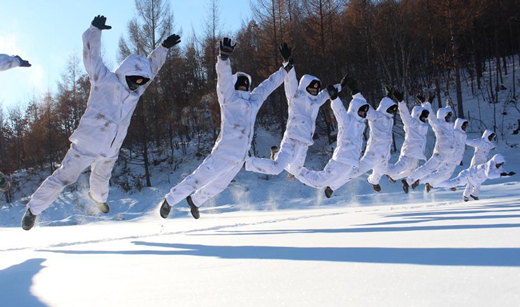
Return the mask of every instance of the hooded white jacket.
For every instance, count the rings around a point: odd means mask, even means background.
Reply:
[[[4,71],[12,68],[19,67],[21,63],[20,62],[18,58],[14,56],[10,56],[6,54],[0,54],[0,71]]]
[[[337,145],[333,154],[332,159],[344,164],[355,166],[359,165],[359,160],[363,142],[362,135],[366,127],[365,121],[367,120],[358,115],[358,110],[363,106],[368,104],[363,95],[359,93],[354,95],[350,103],[347,111],[344,107],[340,98],[336,98],[331,102],[331,106],[338,124],[338,132]]]
[[[250,148],[253,136],[254,126],[257,114],[265,99],[277,88],[281,85],[287,73],[283,67],[274,73],[251,92],[235,90],[235,84],[236,80],[239,75],[247,76],[251,82],[251,77],[244,73],[239,72],[233,76],[232,72],[230,60],[222,60],[219,56],[216,66],[218,76],[217,89],[218,100],[221,108],[221,130],[211,154],[217,155],[223,159],[236,162],[240,161],[244,161]]]
[[[470,166],[474,166],[485,162],[490,151],[496,148],[494,143],[488,139],[490,135],[495,133],[491,130],[485,130],[481,138],[479,139],[471,139],[466,141],[466,144],[475,148],[474,156],[472,158]]]
[[[284,83],[286,96],[288,103],[288,118],[286,130],[284,134],[284,138],[290,138],[299,141],[308,146],[313,145],[313,137],[315,130],[316,120],[320,106],[324,104],[330,97],[326,89],[319,92],[317,96],[311,95],[306,89],[313,80],[320,80],[312,75],[303,75],[298,85],[295,70],[293,67],[287,75]]]
[[[401,148],[401,156],[405,156],[421,160],[427,160],[424,154],[426,143],[426,137],[428,130],[428,124],[421,121],[419,117],[422,113],[426,109],[420,106],[415,106],[412,110],[411,115],[406,104],[403,100],[398,104],[400,117],[404,124],[405,138],[404,142]],[[428,116],[435,116],[431,112]]]
[[[83,34],[83,62],[91,83],[91,89],[86,111],[82,117],[78,127],[68,140],[80,148],[103,157],[117,157],[120,148],[127,133],[131,118],[139,99],[165,62],[168,49],[160,45],[147,57],[136,55],[131,55],[124,60],[114,73],[108,70],[102,61],[101,54],[101,30],[91,25]],[[148,83],[140,87],[135,91],[131,91],[128,87],[125,77],[132,75],[142,76],[151,79]]]
[[[437,187],[454,187],[460,185],[465,185],[469,183],[472,186],[476,187],[480,187],[481,184],[488,179],[496,179],[501,177],[501,173],[506,172],[501,165],[497,169],[496,164],[505,163],[504,157],[500,154],[495,154],[487,163],[482,163],[464,170],[455,178],[441,182]]]
[[[453,111],[449,107],[440,108],[437,112],[437,116],[433,116],[433,111],[429,102],[425,102],[422,106],[431,113],[428,117],[429,125],[431,125],[436,137],[436,141],[433,154],[438,154],[444,157],[449,157],[455,154],[454,135],[454,131],[453,126],[450,122],[446,122],[445,118],[448,113]]]
[[[390,157],[390,152],[392,141],[392,129],[394,121],[393,118],[394,115],[387,112],[387,109],[396,104],[393,100],[385,96],[381,101],[376,111],[369,109],[367,116],[369,123],[370,131],[365,156],[369,153],[374,153],[378,156],[380,155],[382,159],[388,160]]]
[[[453,156],[453,160],[452,161],[458,165],[463,159],[467,137],[466,133],[461,127],[467,120],[461,118],[457,118],[454,125],[454,138],[455,152]]]

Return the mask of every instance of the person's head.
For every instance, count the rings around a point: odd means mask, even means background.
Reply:
[[[386,97],[384,97],[380,102],[378,107],[377,110],[378,111],[382,113],[386,113],[389,116],[394,115],[398,108],[397,105],[393,99]]]
[[[388,108],[387,108],[386,112],[390,114],[394,114],[396,113],[398,108],[397,105],[393,105],[391,106]]]
[[[116,70],[115,72],[120,82],[126,85],[127,89],[131,91],[136,91],[141,87],[149,82],[152,77],[150,61],[146,56],[132,54],[125,59]],[[94,78],[98,78],[95,75]]]
[[[248,76],[244,75],[239,75],[237,76],[237,80],[235,83],[235,90],[242,91],[249,91],[250,87],[250,84]]]
[[[419,106],[414,106],[412,110],[411,115],[412,117],[417,119],[424,123],[426,123],[427,119],[429,115],[429,111],[424,108],[425,107]]]
[[[484,139],[490,141],[492,141],[496,136],[496,134],[491,130],[487,129],[483,132],[482,139]]]
[[[359,93],[358,93],[353,96],[353,98],[350,102],[348,107],[347,114],[354,117],[359,120],[362,120],[366,118],[369,108],[369,106],[365,98]]]
[[[440,120],[445,120],[446,122],[450,122],[453,114],[452,109],[449,107],[443,107],[445,108],[440,108],[437,112],[437,118]]]
[[[311,75],[303,75],[299,83],[299,89],[301,92],[305,92],[308,94],[312,96],[317,96],[321,88],[321,81],[317,78]]]
[[[136,90],[141,86],[146,84],[151,79],[140,76],[125,76],[126,81],[128,86],[131,91],[135,91]]]
[[[358,116],[362,118],[366,118],[369,109],[369,105],[367,104],[365,104],[359,107],[357,112]]]
[[[504,157],[500,154],[495,154],[491,159],[492,165],[493,165],[498,169],[502,167],[505,163],[506,162]]]
[[[457,118],[454,125],[454,128],[459,131],[465,132],[467,128],[468,122],[467,120],[461,118]]]
[[[251,76],[243,72],[237,72],[233,75],[233,79],[234,85],[235,90],[243,92],[250,92],[251,85],[252,81]]]
[[[421,112],[421,113],[419,117],[419,120],[423,122],[424,123],[426,123],[427,119],[429,115],[429,111],[425,109]]]

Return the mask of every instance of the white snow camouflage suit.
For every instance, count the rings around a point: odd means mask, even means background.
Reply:
[[[435,117],[433,111],[429,102],[426,102],[421,105],[430,112],[428,121],[435,134],[436,140],[433,153],[429,160],[423,165],[416,169],[411,176],[407,178],[407,182],[411,184],[418,180],[421,180],[428,175],[441,168],[444,164],[443,162],[452,158],[455,153],[454,134],[453,124],[449,122],[446,122],[445,118],[448,113],[453,113],[450,107],[440,108],[437,112]]]
[[[504,157],[500,154],[495,154],[488,162],[479,164],[475,166],[472,166],[460,172],[457,177],[438,183],[436,187],[451,188],[463,185],[467,186],[466,187],[463,194],[466,197],[473,196],[478,197],[480,190],[481,184],[488,179],[496,179],[501,177],[501,173],[507,172],[501,167],[497,168],[495,164],[501,163],[505,163]]]
[[[6,54],[0,54],[0,71],[3,71],[17,67],[19,67],[21,64],[19,59],[18,58],[14,56],[10,56]]]
[[[386,174],[389,160],[392,141],[392,130],[394,121],[393,117],[394,115],[387,112],[388,109],[396,104],[392,99],[385,97],[381,100],[377,110],[369,109],[367,116],[370,128],[369,137],[366,150],[357,167],[352,172],[350,176],[340,181],[339,180],[330,185],[331,190],[335,190],[347,182],[363,174],[372,169],[372,173],[367,179],[370,184],[377,185],[384,174]]]
[[[287,73],[283,67],[274,73],[251,92],[235,90],[235,85],[238,75],[246,76],[251,79],[249,75],[240,72],[234,75],[232,73],[230,60],[222,60],[219,55],[216,67],[218,79],[217,86],[217,95],[221,110],[221,131],[211,153],[199,166],[195,171],[176,186],[172,188],[166,196],[167,202],[172,206],[178,203],[190,195],[195,205],[199,207],[205,202],[224,190],[240,170],[243,165],[251,145],[257,113],[265,100],[273,91],[281,85]]]
[[[329,186],[335,181],[340,180],[344,177],[348,177],[353,168],[358,165],[363,143],[362,135],[366,127],[365,120],[358,115],[358,110],[362,107],[368,104],[364,97],[359,93],[354,95],[352,100],[349,105],[348,112],[345,108],[340,98],[337,98],[332,101],[331,106],[338,124],[337,144],[332,157],[327,164],[323,171],[311,171],[304,167],[297,178],[303,183],[314,188],[321,188]]]
[[[430,185],[435,187],[438,183],[443,181],[449,179],[455,170],[457,166],[461,164],[465,150],[467,136],[466,132],[461,129],[461,127],[467,120],[461,118],[457,118],[453,127],[453,137],[454,143],[453,143],[455,150],[453,154],[442,161],[441,166],[434,172],[422,178],[421,181],[423,183],[429,183]]]
[[[420,116],[425,109],[424,107],[418,106],[413,107],[411,115],[406,104],[403,100],[398,104],[400,116],[404,126],[405,135],[405,139],[403,143],[398,161],[394,165],[389,165],[387,173],[392,179],[396,180],[409,177],[418,166],[420,160],[427,160],[424,154],[426,143],[426,136],[428,131],[429,125],[420,120]],[[431,112],[428,116],[434,116]]]
[[[475,150],[470,166],[474,166],[486,162],[487,157],[491,150],[495,149],[495,144],[489,140],[489,136],[495,133],[491,130],[485,130],[481,138],[477,139],[471,139],[466,141],[466,144],[475,148]]]
[[[109,189],[109,181],[113,167],[130,124],[131,118],[140,97],[165,62],[168,49],[162,46],[157,47],[148,57],[137,55],[131,55],[124,60],[114,73],[107,68],[102,61],[101,54],[101,30],[91,25],[83,34],[83,61],[91,83],[90,96],[87,103],[87,108],[81,119],[78,127],[70,137],[71,147],[65,156],[60,168],[45,180],[32,196],[28,205],[33,214],[39,214],[49,206],[57,198],[64,187],[75,182],[83,170],[90,166],[91,170],[90,181],[90,191],[92,198],[99,202],[106,202]],[[130,75],[140,76],[151,79],[148,83],[133,91],[129,89],[125,77]]]
[[[313,137],[315,129],[315,124],[319,109],[330,97],[326,89],[319,92],[317,96],[312,95],[305,89],[310,85],[313,80],[320,80],[312,75],[303,75],[298,85],[294,66],[286,76],[284,82],[285,92],[288,103],[288,118],[286,130],[281,143],[279,152],[276,155],[274,160],[249,157],[246,161],[246,170],[261,173],[275,175],[279,174],[285,169],[291,174],[298,177],[303,167],[307,152],[308,147],[313,144]]]

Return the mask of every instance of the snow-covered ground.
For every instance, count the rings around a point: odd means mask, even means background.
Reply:
[[[479,201],[461,202],[462,190],[454,192],[438,189],[426,194],[421,187],[407,195],[403,193],[400,183],[391,184],[384,177],[381,182],[382,192],[377,194],[366,181],[367,175],[355,179],[336,191],[331,199],[325,198],[323,191],[307,187],[295,180],[288,180],[285,172],[278,176],[268,176],[241,171],[227,189],[203,206],[200,220],[193,220],[184,201],[175,206],[168,221],[159,218],[157,206],[169,188],[193,171],[202,160],[193,159],[180,165],[178,170],[170,173],[160,166],[152,170],[152,187],[129,193],[113,184],[109,197],[110,213],[102,216],[88,200],[88,173],[83,174],[76,185],[65,190],[51,207],[42,213],[35,228],[26,233],[19,226],[27,198],[47,175],[27,176],[23,170],[12,178],[33,180],[22,185],[13,204],[0,203],[0,306],[520,306],[520,175],[484,182]],[[519,135],[512,135],[519,113],[510,103],[511,90],[502,90],[499,104],[485,102],[486,93],[473,97],[466,86],[464,92],[465,109],[470,115],[469,138],[478,138],[484,128],[491,128],[495,113],[499,138],[497,151],[507,158],[506,170],[520,173]],[[309,168],[322,169],[334,147],[318,140],[310,149],[306,164]],[[258,130],[257,144],[259,155],[268,156],[270,146],[280,142],[279,134]],[[457,168],[454,175],[468,166],[474,150],[467,148],[463,165]],[[427,154],[431,154],[434,138],[432,133]],[[403,140],[396,134],[398,148]],[[398,153],[393,153],[392,162],[397,161]]]
[[[0,254],[0,300],[3,306],[520,306],[520,182],[486,185],[483,201],[463,203],[455,193],[440,193],[443,200],[396,205],[356,208],[329,206],[319,209],[271,211],[242,211],[203,215],[198,221],[188,217],[164,220],[154,214],[129,221],[94,223],[79,226],[41,227],[25,232],[18,228],[1,229]],[[421,197],[422,192],[412,192],[412,197]],[[391,193],[383,197],[404,198]]]

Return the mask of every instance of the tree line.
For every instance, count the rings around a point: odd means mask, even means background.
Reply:
[[[498,92],[506,88],[511,91],[511,100],[517,102],[516,83],[504,84],[504,76],[513,73],[512,81],[518,79],[508,65],[520,67],[514,58],[520,53],[520,0],[261,0],[251,1],[252,16],[233,34],[222,27],[224,17],[219,0],[208,0],[203,32],[183,38],[184,45],[170,52],[165,65],[139,102],[120,155],[120,166],[127,171],[131,165],[140,165],[144,173],[133,178],[137,186],[152,186],[151,168],[165,164],[173,172],[186,158],[188,146],[195,145],[197,156],[206,156],[219,133],[220,112],[216,94],[216,75],[215,66],[219,40],[226,35],[238,43],[231,59],[234,71],[244,71],[252,76],[254,87],[279,68],[282,60],[277,48],[283,41],[292,46],[297,75],[311,74],[321,78],[322,84],[337,83],[346,72],[357,78],[361,92],[374,107],[384,94],[383,85],[391,85],[404,91],[406,97],[425,90],[436,92],[436,106],[444,105],[444,99],[453,100],[457,117],[465,117],[462,84],[469,84],[473,95],[489,103],[498,103]],[[36,97],[27,102],[27,108],[13,107],[4,112],[0,109],[0,169],[8,174],[23,169],[36,174],[43,169],[51,171],[57,167],[69,145],[68,138],[77,126],[85,108],[91,86],[79,57],[72,55],[55,92]],[[147,55],[169,34],[179,32],[168,0],[135,0],[135,15],[128,23],[127,32],[119,41],[118,61],[132,53]],[[287,102],[281,86],[264,104],[258,115],[256,126],[283,134],[287,116]],[[320,111],[317,122],[316,135],[333,143],[335,134],[335,121],[329,106],[325,105]],[[128,177],[118,183],[129,188]],[[258,154],[253,140],[253,154]]]

